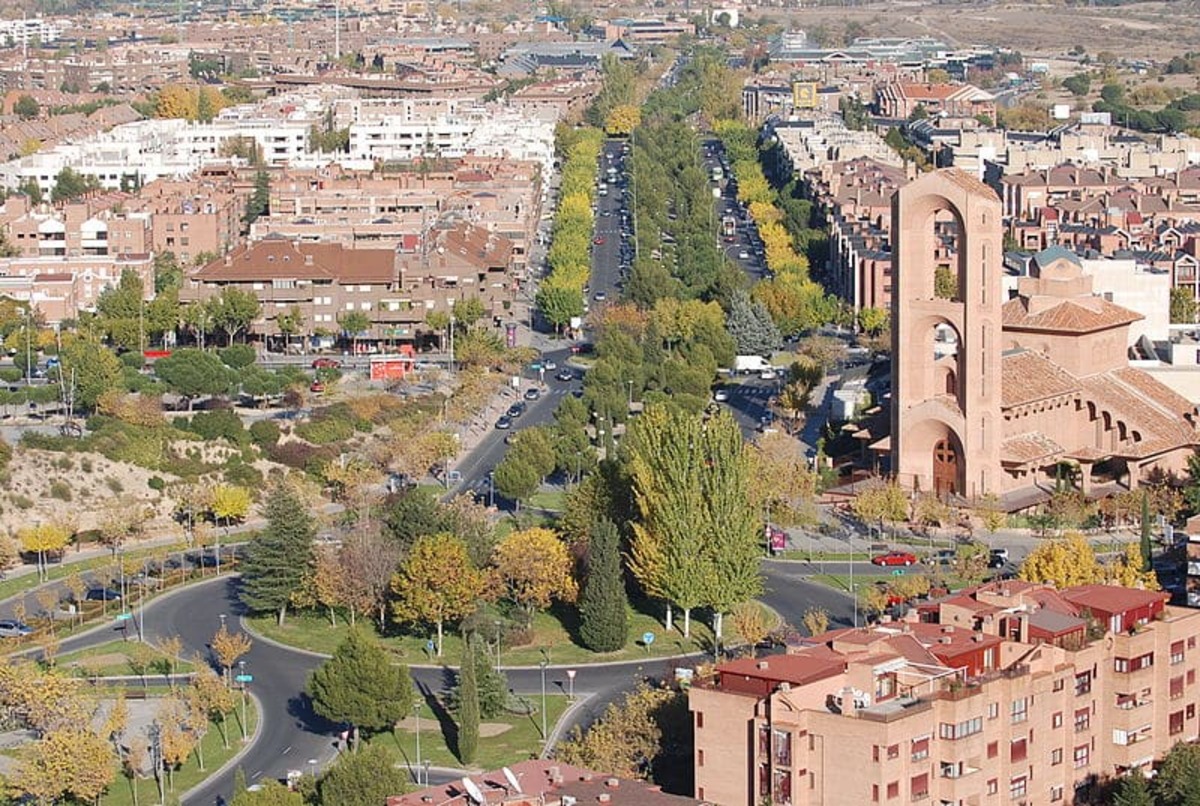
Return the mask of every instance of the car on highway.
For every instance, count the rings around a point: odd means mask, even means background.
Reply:
[[[511,419],[519,418],[526,410],[526,404],[522,402],[518,402],[511,405],[505,415]]]
[[[555,379],[561,382],[569,382],[575,379],[574,372],[569,369],[564,368],[555,375]]]
[[[765,369],[760,371],[758,377],[762,380],[774,380],[778,378],[778,372],[773,369]]]
[[[605,242],[605,238],[602,236],[598,236],[593,239],[593,245],[603,245]]]
[[[120,601],[122,597],[120,592],[110,588],[92,588],[87,591],[84,596],[84,601]]]
[[[748,260],[750,256],[748,251],[744,250],[740,250],[737,257],[741,260]]]
[[[505,415],[500,417],[495,424],[495,428],[498,430],[509,430],[512,426],[512,422],[511,418]]]
[[[20,638],[32,634],[34,630],[22,622],[15,620],[2,620],[0,623],[0,638]]]
[[[910,566],[918,562],[917,557],[909,552],[897,551],[891,551],[871,558],[871,563],[878,566]]]
[[[342,364],[337,360],[331,358],[323,357],[312,360],[311,367],[314,369],[338,369]]]
[[[535,401],[539,399],[541,394],[540,390],[537,387],[527,389],[523,396],[526,401]]]
[[[542,363],[542,369],[548,371],[552,371],[557,370],[558,366],[556,362],[552,360],[544,360]]]

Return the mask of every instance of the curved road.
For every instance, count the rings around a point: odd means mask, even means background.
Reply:
[[[255,678],[250,687],[263,706],[259,737],[238,761],[249,781],[284,777],[290,769],[308,770],[308,759],[317,759],[322,769],[337,753],[334,727],[313,713],[303,693],[309,675],[322,661],[321,657],[257,640],[245,659],[245,672]],[[188,587],[148,604],[143,615],[147,641],[177,635],[182,639],[185,654],[211,658],[208,644],[225,615],[228,628],[237,629],[242,609],[236,598],[236,578],[222,578]],[[803,579],[811,572],[805,564],[766,560],[764,566],[766,585],[763,601],[781,613],[786,620],[796,625],[804,611],[813,606],[826,608],[833,624],[850,624],[852,617],[852,602],[846,595]],[[576,667],[575,693],[586,700],[571,714],[564,731],[575,725],[586,727],[613,701],[644,677],[669,677],[675,664],[669,660],[654,660]],[[190,806],[224,804],[232,792],[234,768],[230,768],[193,791],[184,802]],[[520,694],[540,693],[541,671],[535,667],[506,668],[510,687]],[[413,667],[413,680],[424,693],[443,690],[450,674],[445,667]],[[61,654],[113,640],[113,627],[106,627],[63,641]],[[547,669],[547,689],[566,690],[566,666],[552,666]]]

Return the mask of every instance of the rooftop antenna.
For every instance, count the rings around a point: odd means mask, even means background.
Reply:
[[[507,782],[510,786],[512,791],[518,794],[522,794],[522,790],[519,781],[511,769],[507,766],[502,768],[502,772]]]
[[[463,777],[462,783],[472,803],[480,805],[486,804],[486,799],[477,785],[469,777]]]

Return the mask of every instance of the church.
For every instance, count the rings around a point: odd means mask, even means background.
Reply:
[[[1142,317],[1094,293],[1091,279],[1071,252],[1052,248],[1036,256],[1029,276],[1020,279],[1015,298],[1002,295],[1003,250],[1001,204],[993,190],[957,168],[929,172],[898,191],[893,198],[892,383],[889,433],[868,445],[904,488],[973,500],[990,493],[998,496],[1008,510],[1024,508],[1045,499],[1065,463],[1072,464],[1075,483],[1089,498],[1136,487],[1145,479],[1186,472],[1186,462],[1200,442],[1195,405],[1127,362],[1128,328]]]

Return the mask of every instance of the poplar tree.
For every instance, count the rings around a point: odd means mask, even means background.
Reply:
[[[478,748],[480,716],[479,699],[475,668],[475,642],[471,636],[464,643],[463,655],[459,673],[458,702],[458,735],[457,740],[459,761],[465,764],[470,764],[474,761]]]
[[[628,634],[628,613],[619,553],[619,538],[616,527],[611,521],[601,520],[592,528],[586,577],[582,589],[580,603],[580,638],[585,646],[596,652],[612,652],[624,647]]]

